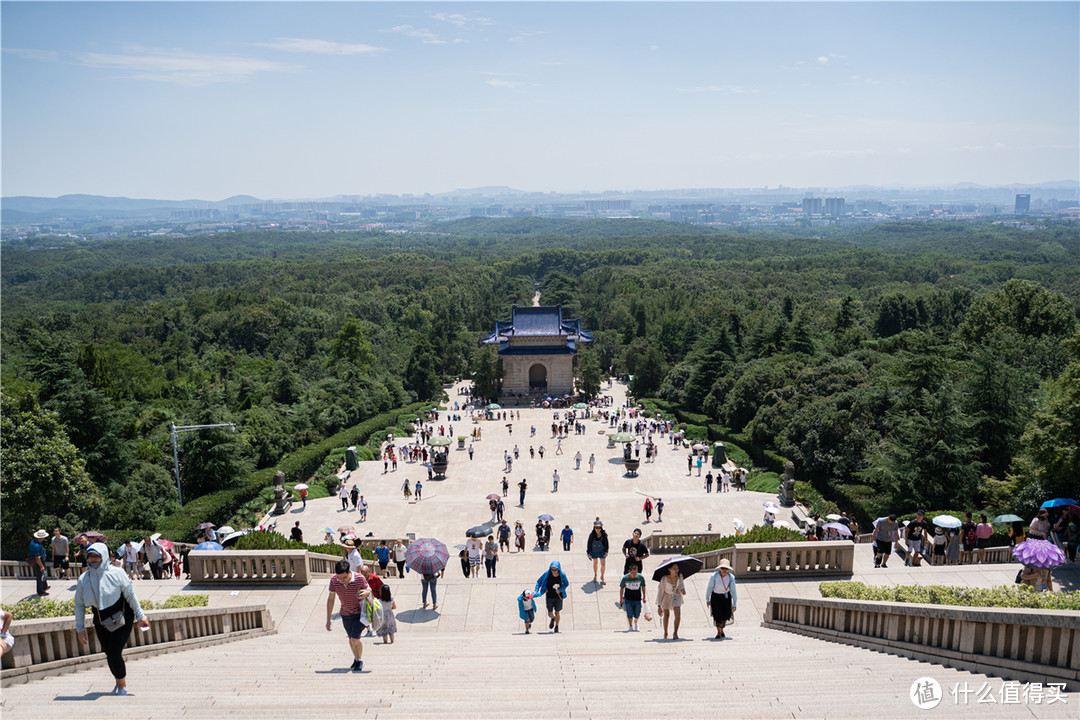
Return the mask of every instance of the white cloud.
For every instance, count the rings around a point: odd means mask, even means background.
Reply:
[[[830,60],[827,56],[819,56],[816,61],[820,64],[828,64]]]
[[[545,31],[522,31],[517,34],[509,38],[508,41],[518,43],[523,42],[530,38],[546,34]]]
[[[55,61],[59,60],[59,55],[58,51],[15,48],[4,48],[2,52],[11,54],[20,57],[32,60],[45,61]]]
[[[660,49],[659,45],[654,44],[648,46],[648,50],[652,51],[656,51]]]
[[[385,51],[387,48],[365,44],[354,44],[310,38],[276,38],[274,42],[266,43],[253,43],[257,46],[270,48],[293,53],[305,53],[342,56],[375,53]]]
[[[404,24],[381,30],[381,32],[401,34],[405,36],[421,40],[425,44],[446,44],[447,41],[441,39],[436,34],[425,28],[417,28],[408,24]]]
[[[440,12],[430,16],[432,19],[451,24],[457,27],[465,27],[470,25],[489,26],[494,25],[495,21],[489,18],[480,16],[469,16],[458,13],[446,13]]]
[[[495,87],[514,89],[522,87],[536,87],[536,84],[522,81],[512,80],[496,77],[486,79],[486,84]]]
[[[288,72],[297,70],[297,66],[254,58],[200,54],[177,49],[148,48],[134,46],[125,49],[124,53],[83,53],[75,56],[84,66],[117,71],[130,78],[195,86],[221,82],[238,81],[263,72]]]

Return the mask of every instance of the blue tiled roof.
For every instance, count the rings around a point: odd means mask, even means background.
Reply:
[[[541,337],[562,336],[569,341],[592,342],[591,333],[581,330],[579,319],[563,319],[561,306],[513,306],[511,321],[496,321],[495,331],[482,341],[487,344],[503,344],[511,337]]]

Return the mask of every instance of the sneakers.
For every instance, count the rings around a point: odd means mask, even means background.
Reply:
[[[111,694],[122,696],[128,696],[128,690],[124,687],[115,686]]]
[[[559,634],[559,626],[555,624],[553,632],[557,634],[558,632]]]
[[[525,628],[524,634],[530,634],[530,630],[527,628],[526,630]]]
[[[354,659],[354,660],[350,668],[351,672],[362,672],[363,668],[363,661],[359,659]]]
[[[554,628],[555,626],[555,622],[554,618],[551,618],[549,622],[549,629]]]

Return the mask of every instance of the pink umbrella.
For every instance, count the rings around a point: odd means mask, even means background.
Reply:
[[[1014,558],[1028,567],[1052,568],[1062,564],[1065,560],[1064,552],[1053,543],[1045,540],[1037,539],[1029,539],[1017,544],[1013,550]]]

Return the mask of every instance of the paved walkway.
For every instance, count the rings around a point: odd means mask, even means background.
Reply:
[[[356,678],[344,672],[346,645],[339,627],[324,631],[326,586],[321,580],[305,587],[209,590],[212,606],[265,602],[280,632],[274,636],[134,661],[128,667],[135,696],[123,699],[100,695],[112,686],[104,667],[5,689],[7,718],[84,718],[89,716],[163,718],[242,712],[268,717],[327,716],[341,712],[392,718],[526,714],[531,717],[622,717],[629,713],[626,689],[670,685],[672,693],[647,696],[640,711],[656,717],[828,717],[911,716],[918,712],[907,698],[912,681],[927,674],[948,688],[957,683],[1001,685],[999,680],[761,628],[761,615],[771,595],[818,596],[818,580],[742,582],[733,642],[713,644],[703,597],[707,574],[689,578],[682,643],[662,643],[658,619],[629,635],[617,600],[622,561],[619,549],[634,527],[672,532],[729,531],[734,517],[757,523],[771,494],[754,493],[705,494],[696,475],[687,475],[685,451],[663,444],[656,464],[642,464],[638,478],[624,477],[618,451],[606,448],[606,424],[588,420],[588,434],[563,439],[564,454],[555,456],[550,411],[523,409],[511,436],[503,422],[485,422],[471,462],[466,452],[454,450],[446,480],[425,483],[424,500],[406,502],[399,489],[405,478],[423,477],[421,467],[407,463],[384,475],[381,463],[363,463],[351,476],[370,503],[369,520],[362,524],[334,498],[309,501],[306,509],[295,508],[278,523],[283,531],[299,518],[308,541],[319,541],[319,527],[355,523],[360,534],[436,536],[451,546],[464,541],[464,529],[490,520],[485,495],[499,490],[503,452],[518,442],[521,457],[507,478],[530,482],[525,508],[517,508],[513,490],[507,519],[521,519],[529,531],[541,511],[554,515],[556,531],[569,523],[577,535],[571,552],[541,552],[530,550],[501,557],[495,578],[464,579],[454,558],[439,586],[439,611],[421,608],[418,577],[391,580],[398,607],[399,636],[392,647],[365,641],[366,672]],[[935,584],[986,587],[1012,583],[1015,564],[874,569],[869,545],[858,547],[853,579],[873,584]],[[553,558],[561,561],[572,584],[559,635],[522,636],[516,609],[516,595],[533,584]],[[1075,697],[1069,706],[957,706],[949,700],[927,715],[1076,718]],[[595,516],[602,517],[613,546],[606,586],[592,583],[592,568],[581,543]],[[139,597],[161,600],[175,593],[208,592],[181,581],[138,581]],[[643,524],[643,494],[665,498],[664,522]],[[1,588],[5,604],[33,593],[32,582],[8,581]],[[53,581],[53,598],[70,598],[75,584]],[[1059,576],[1075,589],[1078,572],[1065,568]],[[529,445],[547,449],[544,460],[527,458]],[[551,471],[557,467],[562,477],[558,493],[551,492]],[[608,391],[621,405],[626,389],[617,383]],[[473,425],[468,421],[454,422],[456,434],[469,434]],[[597,453],[596,472],[587,471],[588,453]],[[573,454],[580,449],[586,461],[574,471]]]

